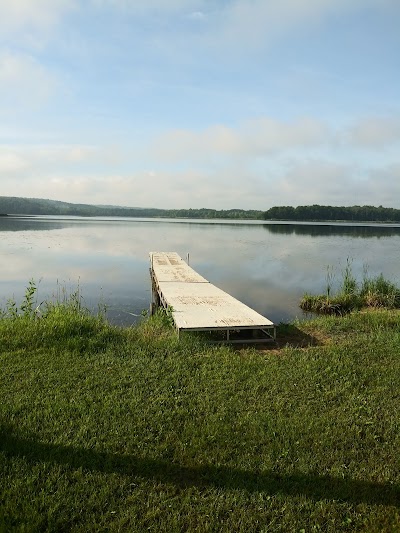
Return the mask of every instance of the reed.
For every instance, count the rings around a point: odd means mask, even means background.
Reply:
[[[332,293],[331,274],[327,281],[327,286],[326,293],[321,295],[314,295],[306,293],[302,298],[299,305],[303,311],[324,314],[342,315],[355,310],[359,310],[367,308],[379,308],[396,309],[400,308],[400,289],[392,282],[384,278],[382,274],[372,278],[368,274],[367,268],[364,268],[363,280],[359,284],[353,274],[350,260],[348,259],[345,267],[342,273],[342,281],[336,293]]]

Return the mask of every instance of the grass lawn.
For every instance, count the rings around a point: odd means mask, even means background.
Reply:
[[[179,341],[160,315],[148,320],[135,328],[117,329],[66,304],[52,307],[45,318],[38,319],[31,316],[0,318],[0,531],[81,531],[227,532],[400,531],[400,315],[398,311],[370,311],[339,317],[328,316],[278,329],[281,346],[264,350],[206,346],[199,340],[191,337]]]

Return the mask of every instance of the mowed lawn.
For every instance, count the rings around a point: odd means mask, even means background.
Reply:
[[[393,311],[368,311],[340,317],[328,317],[278,328],[279,347],[261,350],[208,346],[195,337],[178,340],[161,315],[132,328],[120,329],[62,304],[51,309],[46,318],[20,317],[0,319],[0,531],[84,531],[225,532],[400,531],[400,313]]]

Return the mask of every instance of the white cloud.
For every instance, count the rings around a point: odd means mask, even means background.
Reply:
[[[376,9],[381,12],[388,9],[392,10],[398,8],[395,0],[273,0],[269,1],[263,0],[238,0],[224,3],[220,11],[214,10],[214,14],[219,20],[219,27],[211,39],[218,48],[232,47],[246,49],[262,48],[267,44],[296,30],[308,31],[311,27],[325,22],[333,15],[344,14],[362,9]]]
[[[335,161],[314,159],[306,161],[294,161],[284,174],[272,180],[268,202],[272,205],[308,205],[312,204],[337,205],[382,205],[390,207],[398,207],[397,199],[400,195],[400,163],[371,168],[365,170],[354,164],[339,164]]]
[[[0,147],[0,175],[5,176],[12,176],[16,173],[21,173],[21,171],[25,171],[28,167],[27,163],[24,157],[12,150],[5,150]]]
[[[368,148],[376,148],[378,149],[390,145],[396,142],[400,142],[400,116],[394,116],[390,117],[367,117],[360,120],[348,129],[347,140],[352,144]]]
[[[242,124],[236,129],[221,125],[216,125],[199,132],[195,132],[187,130],[174,130],[166,133],[157,140],[154,147],[157,157],[169,161],[204,161],[216,156],[247,157],[268,155],[302,147],[320,146],[328,142],[331,134],[328,127],[320,121],[306,117],[289,122],[280,121],[267,117],[262,117]]]
[[[3,40],[7,40],[15,41],[18,45],[25,44],[35,47],[40,47],[46,42],[49,35],[65,13],[70,10],[76,8],[76,0],[0,0],[0,36]]]
[[[301,160],[294,161],[283,177],[275,181],[271,190],[271,194],[285,203],[298,205],[303,204],[326,203],[334,205],[341,203],[350,201],[358,187],[357,170],[354,166],[341,164],[333,161],[313,159],[305,161]]]
[[[11,116],[42,105],[59,87],[56,75],[45,64],[41,55],[43,49],[55,35],[55,31],[65,14],[76,7],[76,0],[0,0],[0,114]]]
[[[368,174],[366,190],[361,192],[366,200],[366,203],[377,205],[379,204],[388,206],[399,207],[398,200],[400,197],[400,160],[398,163],[394,163],[380,168],[371,168]]]
[[[54,172],[58,174],[60,168],[65,168],[67,173],[72,174],[71,170],[77,166],[83,169],[100,160],[104,165],[105,159],[102,159],[103,150],[91,146],[75,145],[19,145],[15,146],[9,145],[0,145],[0,175],[3,176],[3,183],[9,176],[25,182],[28,184],[39,176],[43,176],[51,178]]]
[[[54,170],[45,172],[38,169],[31,175],[19,160],[0,158],[0,171],[2,175],[2,195],[41,197],[80,203],[99,204],[111,204],[129,206],[178,208],[193,207],[266,209],[273,205],[327,204],[331,205],[378,204],[396,207],[396,200],[400,194],[400,163],[370,170],[362,173],[356,165],[341,165],[329,160],[292,161],[286,170],[279,173],[256,172],[233,166],[217,171],[212,169],[179,171],[158,171],[149,175],[148,171],[125,174],[84,174],[80,171],[72,172],[63,168],[63,174]],[[14,175],[6,172],[8,166],[14,169]]]
[[[168,132],[146,148],[135,147],[135,153],[124,146],[83,144],[0,146],[0,170],[2,194],[31,196],[44,197],[75,202],[170,208],[199,207],[230,208],[235,207],[265,209],[273,205],[289,204],[294,205],[315,203],[337,205],[364,204],[394,205],[400,195],[400,162],[396,152],[387,152],[386,158],[371,158],[369,143],[357,148],[358,158],[348,144],[336,140],[349,139],[349,131],[377,118],[366,117],[350,126],[344,125],[337,131],[327,123],[309,118],[298,119],[290,122],[278,121],[269,117],[262,117],[242,124],[237,128],[218,125],[199,132],[185,130]],[[393,137],[386,135],[385,139],[389,144]]]
[[[198,21],[205,19],[205,15],[203,12],[199,11],[193,11],[195,12],[191,12],[188,16],[191,20],[200,20]]]
[[[144,1],[138,0],[91,0],[93,5],[100,8],[115,8],[136,13],[144,13],[153,11],[164,12],[175,12],[180,10],[185,11],[192,11],[204,3],[202,0],[148,0]]]
[[[7,51],[2,51],[0,54],[0,112],[5,110],[14,111],[11,104],[15,104],[24,108],[34,107],[46,101],[53,92],[57,86],[56,78],[42,65],[32,56],[25,54],[20,54]]]
[[[106,9],[111,13],[118,13],[133,17],[148,17],[149,21],[160,20],[169,22],[159,26],[156,39],[165,48],[174,50],[176,60],[185,56],[189,47],[191,55],[206,51],[214,54],[213,59],[220,54],[226,60],[237,59],[238,55],[259,49],[264,50],[266,46],[288,35],[293,37],[297,31],[304,32],[330,21],[332,16],[343,15],[361,10],[366,11],[373,9],[382,12],[396,9],[396,0],[228,0],[221,2],[207,0],[91,0],[91,5],[95,10]],[[201,32],[193,32],[192,24],[176,27],[177,14],[189,20],[203,21]]]
[[[278,120],[270,117],[260,117],[244,122],[235,128],[220,124],[212,126],[200,131],[186,130],[170,130],[157,138],[149,149],[149,156],[167,164],[174,163],[200,165],[216,163],[217,160],[235,159],[235,161],[248,161],[260,158],[271,160],[271,157],[279,157],[283,155],[296,154],[302,149],[305,158],[323,151],[330,154],[339,161],[348,158],[347,148],[356,148],[361,151],[375,149],[380,151],[400,141],[400,117],[370,117],[366,116],[352,123],[334,127],[326,121],[310,117],[302,117],[289,121]]]

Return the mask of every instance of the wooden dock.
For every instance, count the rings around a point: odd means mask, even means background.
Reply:
[[[178,334],[185,331],[209,331],[214,342],[247,343],[275,341],[276,335],[276,329],[275,324],[244,304],[212,284],[194,270],[175,252],[150,252],[150,272],[152,284],[152,311],[160,306],[170,309]]]

